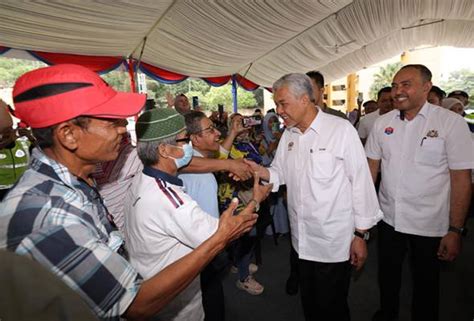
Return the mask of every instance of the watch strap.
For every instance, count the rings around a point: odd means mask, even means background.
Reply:
[[[370,237],[370,233],[367,231],[363,233],[356,230],[355,229],[354,234],[355,236],[361,238],[366,241],[368,241]]]

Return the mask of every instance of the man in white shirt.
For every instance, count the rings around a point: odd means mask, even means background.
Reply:
[[[377,120],[366,144],[366,151],[372,176],[375,180],[380,164],[382,169],[382,179],[379,196],[381,207],[384,213],[384,220],[379,223],[378,254],[379,265],[380,309],[373,317],[374,321],[389,320],[396,320],[399,308],[399,293],[401,282],[401,266],[409,247],[411,251],[410,259],[413,269],[413,279],[412,320],[438,320],[439,282],[439,260],[452,261],[459,254],[464,223],[471,195],[471,170],[474,166],[474,154],[472,143],[468,128],[461,116],[427,102],[427,97],[431,87],[431,72],[424,65],[406,65],[397,72],[392,83],[392,96],[396,110],[382,116]]]
[[[273,163],[269,169],[249,163],[262,178],[274,184],[274,192],[280,185],[287,184],[288,208],[292,238],[292,245],[298,254],[300,285],[303,308],[306,320],[351,320],[347,300],[350,278],[351,264],[360,270],[367,256],[366,240],[368,231],[382,216],[378,203],[362,145],[353,126],[345,120],[322,112],[315,106],[313,92],[310,79],[304,74],[287,74],[273,84],[274,99],[278,114],[282,117],[287,128],[282,136]]]
[[[195,201],[184,192],[183,183],[176,175],[179,168],[186,166],[192,158],[192,147],[186,134],[184,117],[173,109],[163,108],[146,111],[139,117],[136,125],[137,141],[137,153],[144,166],[143,171],[135,176],[125,198],[125,226],[124,233],[131,263],[144,279],[148,279],[193,251],[216,231],[221,221],[203,211]],[[195,278],[187,287],[182,286],[183,291],[158,313],[159,320],[189,321],[204,319],[199,279]],[[255,180],[253,199],[239,215],[247,215],[253,212],[255,208],[266,196],[269,188],[260,186]],[[229,215],[230,206],[221,217],[223,218]]]
[[[380,89],[377,95],[377,103],[378,109],[368,114],[361,118],[358,129],[358,134],[364,146],[367,139],[377,118],[382,115],[394,109],[393,108],[391,93],[391,87],[385,87]]]

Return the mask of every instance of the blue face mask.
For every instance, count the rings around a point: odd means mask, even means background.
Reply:
[[[184,152],[184,153],[183,157],[179,158],[173,158],[176,165],[178,169],[187,165],[188,165],[191,160],[193,156],[193,152],[192,143],[190,142],[182,146],[176,146],[174,147],[181,148]]]

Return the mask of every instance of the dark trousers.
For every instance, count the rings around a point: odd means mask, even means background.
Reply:
[[[349,261],[337,263],[325,263],[310,261],[299,259],[298,266],[301,296],[305,320],[310,321],[316,320],[321,321],[350,321],[350,316],[347,299],[350,281],[351,267]]]
[[[412,272],[413,286],[412,309],[411,308],[412,321],[438,321],[439,294],[439,277],[440,265],[437,256],[437,252],[440,241],[440,237],[426,237],[396,232],[393,227],[382,221],[378,225],[378,277],[380,292],[380,299],[381,309],[386,316],[394,316],[398,315],[399,307],[399,295],[401,283],[402,264],[408,249],[410,249],[410,263]]]
[[[294,278],[298,279],[299,278],[298,267],[298,261],[299,261],[297,252],[296,252],[291,244],[290,245],[290,278]]]
[[[200,275],[202,298],[203,307],[205,315],[205,321],[224,321],[225,319],[224,293],[221,278],[221,272],[212,264],[213,260],[201,273]]]

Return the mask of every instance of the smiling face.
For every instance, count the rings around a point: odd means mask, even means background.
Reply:
[[[418,69],[411,67],[400,69],[394,77],[392,85],[392,95],[394,107],[402,111],[414,112],[420,109],[426,101],[427,97],[432,85],[430,81],[423,80],[420,72]]]
[[[221,134],[214,126],[213,122],[209,118],[205,117],[200,120],[200,128],[201,128],[200,132],[191,135],[191,139],[193,143],[193,145],[198,151],[207,153],[208,152],[215,152],[219,150],[219,139]]]
[[[184,95],[177,95],[175,99],[175,110],[182,114],[186,113],[190,111],[190,106],[188,98]]]
[[[274,101],[276,105],[276,111],[281,117],[288,128],[295,127],[306,129],[314,116],[314,112],[310,113],[311,108],[315,109],[311,101],[310,97],[306,94],[301,95],[301,97],[296,97],[290,90],[289,86],[284,86],[277,89],[274,93]]]

